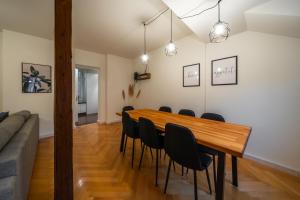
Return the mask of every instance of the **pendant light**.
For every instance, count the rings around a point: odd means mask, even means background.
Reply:
[[[144,23],[144,52],[141,56],[141,62],[146,65],[148,64],[149,56],[147,53],[146,38],[146,23]]]
[[[172,9],[170,14],[171,16],[171,36],[170,34],[171,38],[169,43],[165,48],[165,52],[166,56],[173,56],[177,54],[177,50],[176,46],[173,41],[173,25],[172,14],[173,16]]]
[[[210,42],[215,43],[219,43],[224,41],[228,38],[230,31],[229,24],[225,22],[220,20],[220,4],[221,0],[219,0],[218,3],[218,22],[215,23],[210,33],[209,34]]]

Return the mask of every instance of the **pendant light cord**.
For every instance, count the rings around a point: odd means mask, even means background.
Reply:
[[[147,46],[146,39],[146,25],[144,22],[144,54],[146,54],[147,48],[147,47],[146,44]]]
[[[220,3],[218,1],[218,22],[220,22]]]
[[[173,14],[172,10],[170,10],[171,12],[171,41],[170,41],[172,44],[173,40],[173,17],[172,19]]]
[[[183,16],[182,17],[178,17],[179,19],[183,19],[190,18],[200,15],[205,12],[212,9],[216,8],[218,6],[219,8],[219,4],[220,4],[222,0],[218,0],[218,2],[214,5],[206,9],[205,9],[198,13],[192,15],[184,16],[186,15],[194,10],[194,9]],[[220,11],[220,8],[219,9]]]

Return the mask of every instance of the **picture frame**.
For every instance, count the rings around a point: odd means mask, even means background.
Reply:
[[[22,93],[52,93],[52,67],[49,65],[45,65],[30,63],[24,63],[23,61],[22,66]]]
[[[230,56],[232,57],[227,57],[219,59],[213,60],[211,62],[211,84],[212,86],[229,85],[237,85],[238,83],[238,56]]]
[[[183,87],[195,87],[200,86],[200,63],[195,63],[197,64],[194,64],[183,66]]]

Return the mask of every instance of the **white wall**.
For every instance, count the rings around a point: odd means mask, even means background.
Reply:
[[[3,30],[3,46],[2,69],[3,75],[1,79],[1,84],[3,88],[2,95],[3,109],[10,111],[10,113],[25,109],[29,110],[34,113],[39,113],[40,119],[40,132],[41,136],[51,134],[53,134],[53,93],[27,94],[22,93],[22,89],[21,84],[22,84],[21,63],[23,62],[52,65],[52,78],[54,78],[54,45],[52,41],[40,38],[5,30]]]
[[[24,62],[34,63],[52,65],[52,78],[54,82],[54,43],[53,41],[33,36],[6,30],[4,30],[0,36],[2,39],[2,44],[3,50],[0,64],[0,98],[0,107],[1,105],[1,100],[3,105],[2,109],[5,110],[10,111],[10,113],[16,112],[23,109],[27,109],[34,113],[38,113],[40,117],[40,137],[44,137],[52,135],[54,130],[53,116],[54,104],[53,106],[54,98],[54,92],[46,94],[23,94],[21,86],[21,63]],[[99,112],[100,122],[105,122],[105,117],[106,113],[105,104],[106,99],[105,94],[106,59],[104,55],[77,49],[73,49],[73,67],[75,70],[75,64],[90,66],[95,67],[100,73],[100,78],[99,85],[101,93],[98,98],[100,101]],[[75,95],[74,95],[73,104],[75,108]],[[73,83],[73,91],[75,94],[75,88]],[[1,93],[1,88],[3,89]]]
[[[113,122],[120,121],[120,117],[116,116],[115,112],[120,112],[123,106],[131,104],[131,99],[128,100],[128,86],[133,83],[133,60],[111,55],[107,55],[107,71],[106,75],[107,79],[106,97],[107,95],[106,105],[106,109],[107,123],[111,123]],[[123,101],[122,96],[122,90],[125,90],[126,96],[126,101]]]
[[[256,157],[264,159],[289,168],[296,171],[300,171],[300,158],[299,160],[300,146],[300,81],[299,77],[300,71],[300,62],[299,58],[300,46],[300,39],[291,38],[252,32],[245,32],[229,38],[226,42],[219,44],[209,44],[207,47],[207,101],[207,111],[221,113],[229,121],[249,125],[253,128],[247,148],[246,153]],[[238,55],[239,62],[238,65],[238,86],[210,86],[210,61],[217,58],[228,57],[226,56]]]
[[[83,50],[76,49],[72,51],[74,56],[73,65],[73,72],[75,76],[75,65],[87,66],[88,67],[93,67],[93,69],[98,71],[100,76],[99,75],[98,87],[100,91],[98,94],[98,120],[101,124],[102,123],[106,122],[106,91],[105,93],[106,87],[106,56],[102,54],[95,53]],[[73,108],[76,109],[75,94],[75,79],[73,82],[73,97],[74,95],[73,104]],[[74,119],[76,116],[76,112],[74,112]]]
[[[141,92],[140,98],[135,101],[135,107],[140,108],[146,107],[149,108],[157,109],[161,106],[166,105],[172,107],[173,112],[178,112],[180,108],[193,109],[198,115],[204,111],[204,75],[205,69],[204,65],[205,61],[205,44],[199,41],[198,37],[191,35],[176,42],[178,53],[175,57],[167,57],[164,52],[164,47],[156,50],[150,53],[149,70],[152,76],[150,80],[139,81],[137,85]],[[186,65],[195,64],[196,63],[200,63],[200,77],[201,75],[200,83],[201,87],[183,87],[182,77],[183,75],[183,66]],[[138,57],[135,61],[135,70],[139,72],[144,72],[145,68],[140,62]]]
[[[87,114],[91,114],[98,113],[98,73],[88,73],[86,74],[87,88]]]
[[[179,108],[189,108],[195,110],[198,117],[203,111],[221,113],[229,122],[244,124],[252,126],[253,130],[246,150],[246,154],[300,172],[300,159],[298,159],[300,151],[300,125],[299,121],[300,117],[300,81],[298,77],[300,72],[300,63],[299,59],[300,45],[300,39],[250,32],[245,32],[233,36],[223,43],[204,45],[193,36],[189,36],[176,42],[178,49],[178,55],[172,58],[166,57],[162,48],[150,53],[150,71],[152,75],[151,80],[143,81],[138,84],[142,91],[141,97],[135,102],[135,106],[141,108],[146,107],[157,108],[162,105],[170,105],[176,113]],[[239,59],[238,70],[238,86],[211,86],[211,60],[234,55],[238,55]],[[201,86],[193,88],[182,88],[182,66],[201,62]],[[135,69],[143,70],[136,64]]]
[[[2,64],[3,60],[2,55],[2,47],[3,49],[2,45],[3,37],[2,30],[0,30],[0,108],[0,112],[3,111],[2,104],[2,82],[1,80],[3,79],[2,76]]]

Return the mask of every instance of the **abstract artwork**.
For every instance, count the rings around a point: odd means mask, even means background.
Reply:
[[[231,56],[233,57],[228,57],[211,61],[212,66],[211,67],[211,84],[212,86],[223,85],[237,85],[238,81],[238,57],[236,56]]]
[[[25,93],[51,93],[52,91],[51,65],[44,65],[28,63],[22,63],[22,92]]]
[[[183,87],[191,87],[200,86],[200,64],[198,63],[199,64],[195,64],[184,66],[183,67]]]

